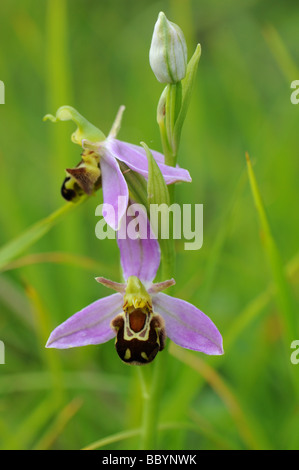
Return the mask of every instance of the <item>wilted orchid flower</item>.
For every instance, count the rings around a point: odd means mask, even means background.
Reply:
[[[68,200],[73,200],[80,196],[84,193],[90,195],[102,185],[104,205],[113,206],[113,211],[105,211],[105,221],[116,231],[119,227],[120,221],[126,210],[128,204],[129,194],[128,186],[124,175],[119,166],[119,162],[123,162],[128,168],[140,174],[147,179],[148,175],[148,161],[144,148],[136,145],[117,140],[116,136],[120,127],[124,106],[120,107],[118,114],[110,132],[107,137],[97,128],[90,123],[71,106],[64,106],[58,109],[56,116],[46,115],[43,120],[49,119],[54,122],[72,120],[78,126],[76,131],[72,134],[72,141],[83,148],[82,158],[77,167],[65,170],[67,174],[62,187],[62,195]],[[180,181],[191,182],[190,172],[184,169],[171,167],[164,164],[164,155],[155,151],[151,151],[167,184],[171,184]]]
[[[153,283],[160,263],[160,249],[148,222],[147,229],[147,238],[127,239],[118,240],[125,283],[117,283],[100,277],[95,279],[104,285],[118,292],[96,301],[71,317],[55,329],[51,334],[47,343],[46,347],[62,349],[104,343],[116,336],[116,349],[120,357],[125,363],[139,365],[151,362],[164,347],[166,335],[173,341],[181,347],[198,351],[211,355],[223,355],[222,338],[213,322],[203,313],[193,305],[182,300],[160,292],[175,283],[173,279],[158,283]],[[128,225],[130,217],[126,216],[121,223]],[[147,217],[141,207],[138,217]]]

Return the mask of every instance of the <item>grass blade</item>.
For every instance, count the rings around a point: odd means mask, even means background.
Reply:
[[[285,337],[288,349],[297,332],[297,326],[296,311],[294,307],[292,295],[284,270],[282,261],[276,244],[271,232],[271,230],[256,178],[253,169],[248,153],[246,155],[247,165],[249,180],[254,201],[259,218],[263,246],[270,266],[276,290],[277,301],[282,319],[285,329]]]
[[[77,204],[69,203],[66,204],[54,212],[49,216],[39,221],[24,231],[21,235],[4,245],[0,250],[0,271],[15,258],[45,235],[58,221],[62,220],[64,216],[78,206],[82,201],[86,199],[84,196]]]

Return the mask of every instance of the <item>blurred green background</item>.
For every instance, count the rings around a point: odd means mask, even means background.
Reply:
[[[299,258],[298,247],[299,106],[290,103],[291,81],[299,79],[298,23],[299,10],[292,1],[248,0],[144,0],[112,1],[80,0],[3,0],[1,4],[0,55],[0,78],[5,84],[5,105],[0,105],[0,243],[4,244],[21,234],[26,228],[63,205],[60,190],[65,168],[77,164],[80,159],[80,149],[69,140],[74,124],[42,122],[42,117],[65,104],[72,105],[107,134],[119,106],[127,105],[119,139],[138,144],[143,140],[154,149],[161,150],[156,108],[163,86],[157,82],[149,66],[148,53],[154,24],[161,9],[184,30],[190,56],[199,41],[203,47],[194,92],[182,135],[178,163],[190,171],[194,183],[177,185],[178,203],[204,203],[204,244],[200,251],[184,251],[182,242],[177,242],[177,263],[175,295],[193,303],[211,317],[223,335],[225,356],[212,358],[171,346],[163,386],[158,444],[160,449],[299,449],[298,365],[290,364],[290,337],[285,334],[285,312],[279,298],[281,285],[265,249],[246,171],[245,151],[251,157],[275,241],[289,284],[295,322],[298,313]],[[0,445],[2,449],[78,449],[110,436],[99,444],[105,449],[137,449],[139,436],[123,439],[116,434],[140,428],[141,392],[136,368],[126,366],[118,359],[113,343],[64,351],[46,350],[44,345],[52,329],[78,310],[109,292],[93,280],[97,275],[119,279],[119,257],[114,241],[97,241],[94,232],[96,223],[95,208],[103,199],[99,193],[68,215],[43,238],[4,269],[0,276],[0,338],[5,344],[5,365],[0,365]],[[292,339],[299,339],[299,331],[295,328]]]

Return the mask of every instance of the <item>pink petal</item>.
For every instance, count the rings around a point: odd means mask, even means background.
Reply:
[[[176,283],[174,279],[173,278],[169,280],[168,280],[153,284],[149,287],[148,292],[150,294],[156,294],[172,286]]]
[[[115,139],[109,139],[105,146],[107,151],[115,158],[125,163],[130,168],[146,178],[148,177],[148,163],[145,151],[142,147],[134,145]],[[189,173],[187,170],[177,167],[172,167],[164,164],[164,156],[158,152],[150,150],[157,162],[167,185],[180,181],[191,182],[191,178]]]
[[[123,271],[124,279],[127,280],[129,276],[137,276],[143,283],[151,282],[155,278],[160,262],[160,249],[159,244],[154,234],[151,229],[149,220],[145,211],[142,206],[138,204],[134,204],[134,206],[129,206],[127,213],[123,218],[121,222],[121,226],[120,230],[117,234],[117,241],[120,251],[121,263]],[[139,221],[140,221],[139,228],[142,238],[137,238],[133,239],[128,236],[128,232],[129,224],[134,222],[137,216]],[[135,212],[136,217],[129,215],[128,214],[133,207],[139,209]],[[145,228],[143,233],[140,225]]]
[[[121,141],[120,141],[116,139],[114,140],[119,143],[119,147],[122,148],[124,153],[128,152],[130,149],[130,153],[134,154],[140,158],[142,158],[146,157],[146,154],[143,147],[133,144]],[[153,155],[156,162],[164,164],[165,162],[165,158],[163,154],[157,151],[153,150],[150,151]]]
[[[52,348],[63,349],[76,347],[94,344],[98,344],[106,342],[114,337],[115,333],[110,326],[111,321],[122,311],[123,297],[121,294],[117,293],[98,300],[88,306],[75,314],[59,326],[52,332],[45,347]]]
[[[101,284],[122,294],[125,294],[126,288],[126,284],[119,283],[106,278],[100,277],[98,277],[94,279]]]
[[[191,304],[178,298],[171,297],[163,293],[159,293],[152,298],[153,304],[154,312],[159,313],[163,318],[165,322],[166,334],[170,339],[183,348],[199,351],[209,355],[219,355],[223,354],[223,344],[222,337],[217,328],[208,316]]]
[[[104,205],[103,206],[103,215],[108,225],[109,225],[116,231],[119,227],[120,221],[126,210],[128,203],[128,189],[127,184],[118,164],[115,159],[105,154],[101,159],[102,184]]]

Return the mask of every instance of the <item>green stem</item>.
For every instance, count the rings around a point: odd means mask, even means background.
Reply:
[[[161,121],[159,121],[160,136],[162,145],[163,152],[165,159],[165,163],[168,164],[172,161],[172,154],[169,142],[168,141],[166,129],[165,124],[165,122],[163,118]]]
[[[181,103],[181,99],[182,87],[180,82],[173,85],[169,84],[166,90],[165,109],[165,119],[159,121],[160,132],[165,159],[165,163],[170,166],[175,166],[177,159],[176,140],[174,132],[176,119],[180,108]]]
[[[161,277],[162,281],[170,279],[174,277],[175,267],[175,251],[174,240],[170,238],[169,240],[160,240],[161,254]],[[172,222],[172,218],[170,213],[170,226]]]
[[[140,446],[142,450],[156,450],[157,435],[159,426],[159,411],[164,378],[166,369],[165,364],[168,353],[166,347],[158,356],[152,365],[151,376],[151,381],[146,381],[144,369],[140,367],[139,372],[143,397],[143,405],[142,428]],[[172,219],[170,216],[170,236],[169,240],[160,239],[161,257],[161,278],[164,280],[173,278],[175,267],[175,252],[174,241],[172,237]],[[167,131],[163,122],[160,126],[162,145],[165,152],[165,163],[171,166],[175,166],[177,157],[169,148],[169,140],[167,135]],[[168,187],[170,206],[174,201],[174,184],[172,188]]]
[[[166,369],[165,364],[168,355],[165,347],[165,351],[161,352],[155,361],[150,372],[152,373],[150,385],[146,382],[143,369],[139,369],[140,375],[141,385],[143,392],[143,412],[141,442],[141,449],[150,450],[155,449],[157,433],[159,426],[159,409],[161,393]],[[157,121],[159,126],[162,145],[165,158],[165,164],[175,167],[177,162],[177,158],[178,140],[175,133],[175,124],[181,108],[182,102],[182,85],[180,82],[174,85],[167,85],[160,98],[157,111]],[[170,212],[171,216],[169,222],[170,231],[168,240],[159,239],[161,251],[161,274],[162,280],[166,280],[170,279],[174,276],[175,268],[175,249],[173,237],[173,227],[172,212]],[[165,188],[169,195],[168,202],[169,206],[173,204],[175,200],[174,184]]]
[[[145,376],[145,371],[142,366],[138,368],[138,371],[140,376],[143,399],[143,407],[142,428],[140,446],[141,450],[155,450],[156,448],[158,423],[159,419],[160,397],[165,369],[164,365],[166,350],[157,357],[151,367],[151,379],[149,384]]]
[[[165,89],[161,97],[159,105],[161,109],[158,108],[157,118],[160,131],[160,136],[166,164],[170,166],[176,166],[177,160],[177,151],[175,143],[175,137],[174,132],[175,122],[180,109],[182,88],[181,83],[173,85],[168,85]],[[169,240],[160,240],[162,268],[162,278],[163,280],[172,278],[175,270],[175,250],[173,236],[173,221],[172,214],[170,211],[169,216],[170,216],[169,225],[170,229]],[[169,205],[171,206],[175,201],[175,186],[174,184],[167,187],[169,195]],[[164,118],[161,110],[164,105]]]

